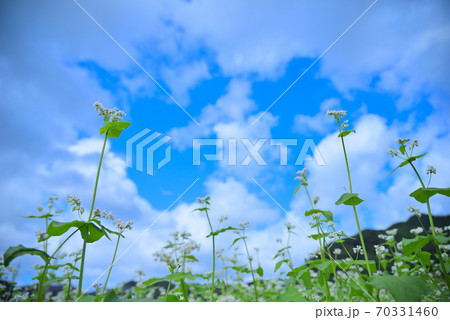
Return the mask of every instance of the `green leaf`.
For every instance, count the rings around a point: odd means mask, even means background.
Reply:
[[[296,188],[293,194],[294,195],[300,190],[301,186],[301,185],[297,187]]]
[[[264,272],[263,271],[262,267],[260,266],[256,269],[256,273],[261,277],[263,277]]]
[[[405,156],[405,151],[406,147],[407,146],[403,145],[399,147],[399,149],[403,156],[404,154]]]
[[[428,235],[428,237],[430,240],[434,240],[438,243],[443,244],[445,244],[449,242],[450,238],[443,235],[437,234],[435,235]]]
[[[107,133],[107,137],[110,138],[118,138],[123,130],[127,128],[131,125],[131,123],[122,121],[118,121],[120,122],[109,122],[104,126],[100,128],[100,135],[103,135],[106,131]]]
[[[229,230],[239,230],[236,228],[234,228],[230,226],[231,227],[223,228],[214,232],[212,232],[205,237],[216,236],[221,233],[225,232]]]
[[[49,225],[47,230],[47,234],[51,237],[52,236],[59,236],[67,232],[70,228],[74,227],[80,230],[81,235],[84,240],[89,243],[95,242],[99,240],[102,236],[107,235],[105,231],[97,227],[94,223],[90,222],[89,223],[84,221],[75,220],[70,222],[65,223],[56,221],[52,221]]]
[[[414,252],[421,249],[422,248],[429,242],[429,238],[421,236],[416,236],[416,237],[412,239],[408,239],[404,238],[402,239],[403,249],[404,254],[408,256],[412,254]]]
[[[315,265],[315,266],[318,270],[323,272],[324,271],[328,269],[328,268],[333,262],[328,260],[328,261],[321,262]]]
[[[234,240],[232,244],[231,244],[230,248],[238,241],[245,238],[246,237],[239,237],[235,239]]]
[[[43,251],[37,249],[31,248],[27,248],[21,245],[19,245],[14,247],[10,247],[4,252],[3,257],[3,263],[6,268],[11,262],[11,261],[20,256],[25,255],[36,255],[40,257],[45,261],[43,262],[49,263],[50,257]]]
[[[410,196],[415,198],[418,202],[425,203],[426,203],[428,199],[437,194],[446,195],[444,196],[450,197],[450,188],[437,188],[431,187],[429,188],[420,188],[410,194]]]
[[[421,296],[426,293],[426,288],[424,280],[420,277],[414,276],[402,276],[383,275],[369,278],[368,282],[374,287],[378,289],[387,289],[392,295],[396,301],[405,302],[415,302],[421,301]]]
[[[374,260],[369,260],[369,266],[371,270],[371,272],[375,273],[377,271],[376,266],[376,264]],[[363,267],[367,270],[367,264],[365,260],[357,260],[354,262],[358,265],[361,265]]]
[[[354,130],[348,130],[344,131],[338,134],[338,137],[344,137],[348,135],[353,132],[353,133],[357,132]]]
[[[408,158],[404,161],[392,171],[389,175],[391,175],[393,173],[399,168],[411,163],[417,159],[424,156],[425,154],[425,153],[417,156],[413,156]]]
[[[46,213],[46,214],[38,216],[33,215],[27,216],[23,216],[23,218],[34,218],[41,219],[53,217],[54,215],[50,213]]]
[[[363,202],[363,200],[359,198],[357,193],[345,193],[341,195],[341,196],[336,202],[335,204],[338,205],[342,204],[349,205],[357,205],[362,202]]]
[[[175,295],[170,294],[168,295],[167,296],[165,300],[167,302],[180,302],[179,298]]]
[[[318,209],[310,209],[312,210],[305,211],[305,216],[309,216],[314,213],[322,213],[322,210]]]
[[[184,257],[186,260],[194,261],[195,262],[199,262],[198,260],[195,256],[191,255],[188,255]]]
[[[420,261],[421,264],[426,266],[430,266],[430,260],[431,254],[430,252],[422,251],[418,251],[420,252],[416,252],[415,255],[418,261]]]
[[[327,220],[329,221],[333,221],[333,214],[332,212],[328,210],[324,210],[323,212],[322,210],[322,213]]]
[[[309,237],[315,240],[322,239],[322,238],[326,238],[330,233],[319,233],[321,234],[317,234],[309,235]]]
[[[118,302],[119,300],[119,298],[117,296],[117,291],[115,290],[110,290],[104,295],[103,300],[105,302]]]
[[[307,301],[299,291],[294,287],[291,286],[287,288],[285,292],[277,297],[276,301],[279,302],[307,302]]]
[[[281,267],[283,263],[288,263],[289,261],[289,259],[285,259],[283,260],[282,260],[276,263],[276,265],[274,271],[275,272]]]

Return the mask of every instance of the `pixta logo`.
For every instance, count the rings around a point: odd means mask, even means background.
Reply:
[[[171,146],[166,143],[173,138],[161,134],[161,133],[153,131],[149,129],[145,129],[143,130],[127,140],[126,147],[126,165],[132,168],[135,161],[135,167],[137,171],[144,172],[144,158],[146,158],[146,174],[153,176],[155,163],[157,163],[157,169],[161,168],[171,160]],[[155,152],[165,145],[164,158],[156,162],[155,157]],[[146,157],[143,155],[146,149]]]

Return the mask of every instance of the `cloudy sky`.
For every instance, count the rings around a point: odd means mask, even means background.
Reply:
[[[407,207],[412,204],[419,206],[408,194],[420,186],[411,169],[406,167],[389,176],[398,161],[386,153],[399,137],[419,139],[420,151],[428,154],[417,162],[419,172],[425,175],[427,165],[435,165],[438,173],[431,184],[447,188],[450,169],[447,159],[450,155],[450,63],[450,5],[448,1],[388,0],[302,1],[134,1],[44,1],[3,0],[0,12],[0,109],[5,118],[1,124],[0,252],[13,245],[35,246],[35,230],[43,228],[42,222],[24,220],[21,216],[35,214],[37,205],[46,206],[48,196],[58,196],[57,208],[67,209],[58,219],[65,222],[74,218],[63,199],[70,194],[80,197],[85,207],[89,209],[102,142],[99,130],[103,120],[94,113],[93,102],[100,101],[107,107],[121,107],[132,124],[119,138],[108,142],[101,175],[96,207],[110,211],[124,220],[131,219],[136,225],[119,247],[119,254],[126,252],[113,270],[112,283],[131,279],[135,269],[144,269],[149,276],[165,275],[167,268],[154,260],[152,254],[163,246],[170,232],[188,230],[201,245],[198,264],[192,266],[196,273],[211,270],[209,231],[205,217],[195,212],[197,196],[211,195],[211,217],[216,223],[220,216],[229,216],[228,226],[248,220],[251,224],[248,234],[250,248],[260,248],[259,259],[267,274],[271,275],[274,265],[272,258],[280,246],[274,239],[286,239],[285,222],[293,223],[286,211],[309,233],[309,227],[303,211],[310,209],[304,191],[293,197],[295,172],[304,166],[294,164],[305,140],[312,138],[326,165],[320,167],[313,159],[305,160],[312,196],[320,196],[319,207],[333,211],[341,229],[352,235],[357,229],[350,208],[334,206],[335,202],[348,186],[342,149],[336,136],[337,126],[325,114],[328,109],[347,109],[350,126],[357,131],[346,138],[354,190],[366,201],[359,206],[362,228],[383,228],[408,218]],[[152,176],[125,165],[126,140],[146,128],[171,137],[172,160]],[[237,139],[237,165],[230,166],[227,161],[208,161],[202,156],[201,166],[193,166],[193,139],[218,138],[224,141],[224,159],[228,159],[230,139]],[[87,248],[87,287],[107,268],[113,252],[113,243],[105,239]],[[292,239],[294,262],[298,265],[316,245],[297,224],[297,236]],[[242,139],[248,139],[254,146],[259,139],[267,139],[259,151],[266,164],[260,166],[252,156],[248,165],[241,165],[249,153]],[[280,165],[280,147],[269,143],[271,139],[297,139],[297,145],[288,146],[287,165]],[[29,268],[38,259],[23,257],[16,261],[20,266],[22,283],[29,282],[34,272]],[[437,195],[431,202],[434,214],[448,214],[449,201]],[[218,246],[227,249],[232,242],[232,234],[218,238]],[[69,243],[66,252],[76,251],[81,245],[78,239]],[[205,146],[202,153],[212,153],[214,148]],[[164,148],[154,155],[164,157]]]

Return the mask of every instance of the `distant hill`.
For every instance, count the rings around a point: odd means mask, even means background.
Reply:
[[[369,259],[375,260],[376,256],[375,252],[374,245],[380,245],[386,241],[379,238],[379,234],[386,234],[386,230],[397,229],[398,231],[394,238],[398,243],[403,238],[414,238],[414,236],[409,230],[422,226],[420,225],[419,218],[413,215],[407,221],[394,224],[384,230],[374,230],[366,229],[362,231]],[[361,244],[359,233],[344,240],[343,244],[351,255],[355,258],[353,251],[353,248]],[[435,227],[443,228],[450,225],[450,215],[445,216],[433,216],[433,220]],[[430,225],[428,215],[422,215],[420,219],[424,227],[429,231]],[[434,253],[435,249],[433,245],[429,242],[422,250]],[[347,253],[343,250],[337,257],[339,259],[344,259],[348,257]],[[342,248],[341,244],[337,244],[331,248],[331,253],[334,248]],[[359,257],[359,259],[363,259],[363,257]]]

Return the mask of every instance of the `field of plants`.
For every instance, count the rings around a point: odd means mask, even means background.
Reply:
[[[196,213],[203,216],[211,232],[206,236],[212,243],[211,259],[213,267],[212,271],[201,274],[192,273],[190,266],[199,262],[195,256],[200,247],[188,233],[180,231],[171,234],[166,246],[154,254],[156,260],[167,265],[168,274],[161,278],[154,278],[140,270],[136,270],[137,281],[111,290],[109,282],[120,242],[134,225],[131,221],[125,222],[106,211],[94,209],[104,152],[107,139],[117,138],[131,123],[123,121],[125,114],[116,108],[109,110],[96,101],[95,108],[104,121],[99,133],[105,136],[97,173],[93,180],[95,185],[89,210],[85,210],[80,199],[70,194],[66,200],[72,209],[73,220],[69,222],[58,222],[58,216],[63,212],[53,208],[56,197],[50,197],[47,208],[38,207],[38,214],[25,218],[45,221],[45,230],[36,231],[37,245],[19,245],[9,248],[4,252],[0,265],[0,301],[166,301],[170,302],[203,301],[296,301],[300,302],[315,301],[449,301],[450,294],[449,261],[448,255],[450,226],[435,226],[432,213],[432,197],[438,195],[450,197],[450,188],[430,187],[433,175],[437,173],[436,168],[429,166],[426,172],[419,172],[414,164],[426,154],[417,152],[420,143],[416,140],[397,139],[395,149],[389,149],[387,155],[398,159],[398,166],[391,174],[399,170],[412,170],[422,186],[409,195],[419,203],[426,204],[427,212],[422,212],[412,205],[407,211],[416,216],[421,226],[410,230],[408,235],[399,239],[397,228],[378,235],[380,243],[369,249],[359,224],[358,207],[364,200],[352,186],[351,165],[348,161],[345,139],[349,134],[358,134],[349,127],[345,111],[328,111],[326,115],[335,118],[339,133],[336,138],[342,145],[348,179],[348,190],[336,201],[336,205],[346,206],[350,215],[354,218],[358,228],[357,245],[351,248],[343,244],[349,236],[340,231],[331,211],[319,208],[319,197],[311,198],[308,187],[315,181],[309,181],[306,167],[297,173],[298,186],[293,192],[295,197],[305,197],[309,198],[310,208],[303,214],[310,219],[310,237],[317,242],[318,250],[301,265],[294,265],[291,256],[291,235],[298,226],[294,222],[285,224],[289,235],[287,241],[277,240],[280,248],[273,256],[273,267],[276,277],[270,278],[264,276],[267,272],[250,253],[246,231],[251,225],[251,221],[229,226],[226,217],[221,217],[219,221],[211,221],[210,203],[215,200],[207,196],[198,199]],[[105,283],[94,285],[95,294],[88,294],[83,291],[86,253],[91,243],[108,240],[116,242],[115,250],[111,254],[111,262]],[[42,263],[34,266],[37,275],[32,279],[36,283],[26,288],[16,287],[17,269],[13,264],[14,259],[24,255],[36,255],[42,259]],[[227,249],[240,247],[245,249],[246,255],[237,254],[237,250],[226,250],[216,247],[216,239],[225,233],[234,233],[235,238]],[[80,251],[69,254],[63,253],[65,244],[73,237],[80,237]],[[49,249],[49,238],[60,238],[59,245],[54,251]],[[55,293],[48,289],[58,283],[62,285],[61,290]],[[367,252],[374,252],[373,259]]]

